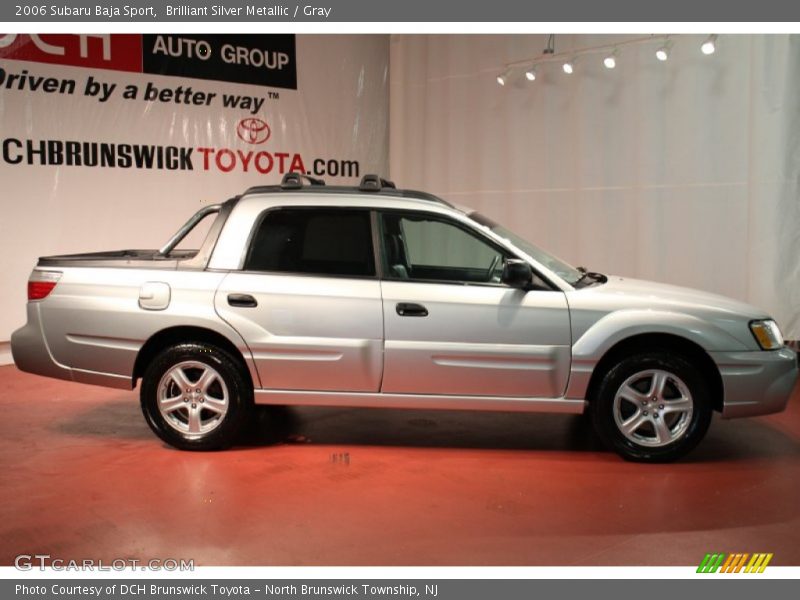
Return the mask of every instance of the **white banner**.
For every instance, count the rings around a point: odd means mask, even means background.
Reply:
[[[533,82],[524,75],[532,60],[541,57],[548,40],[546,35],[465,35],[393,36],[391,47],[391,175],[401,185],[426,189],[456,203],[476,208],[562,258],[595,271],[671,283],[719,293],[754,304],[774,315],[788,338],[800,339],[800,95],[800,37],[781,35],[720,35],[713,55],[700,51],[705,35],[672,35],[668,60],[659,60],[655,54],[665,41],[619,47],[614,69],[604,67],[604,54],[578,56],[572,74],[564,73],[561,61],[541,65]],[[565,56],[601,45],[623,43],[638,36],[556,35],[555,51]],[[519,61],[502,87],[495,79],[514,61]]]
[[[388,37],[382,36],[208,36],[0,35],[0,181],[2,185],[2,213],[0,217],[0,341],[9,339],[11,332],[25,321],[26,280],[39,255],[160,246],[198,207],[227,199],[254,185],[277,183],[290,169],[316,175],[331,183],[350,183],[367,173],[388,173]]]

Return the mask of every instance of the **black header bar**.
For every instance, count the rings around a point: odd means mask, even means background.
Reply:
[[[0,4],[0,20],[9,23],[64,22],[261,22],[541,22],[740,22],[778,22],[786,24],[800,22],[800,3],[783,0],[760,0],[756,2],[737,2],[729,0],[671,0],[664,2],[641,0],[572,0],[566,3],[547,0],[312,0],[305,1],[201,0],[55,0],[46,1],[12,0]]]

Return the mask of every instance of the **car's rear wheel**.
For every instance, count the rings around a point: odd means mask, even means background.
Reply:
[[[162,440],[175,447],[187,450],[213,450],[229,446],[237,440],[252,405],[252,389],[239,364],[225,351],[208,343],[184,343],[167,348],[157,355],[144,373],[140,396],[142,411],[150,427]]]
[[[629,461],[666,462],[682,457],[696,446],[704,436],[710,423],[712,411],[707,384],[699,370],[683,357],[665,352],[649,352],[622,359],[605,373],[591,401],[590,410],[595,429],[604,443]]]

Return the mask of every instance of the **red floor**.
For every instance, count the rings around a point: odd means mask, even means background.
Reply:
[[[137,394],[44,379],[0,367],[0,564],[11,564],[17,554],[45,553],[62,559],[191,558],[198,565],[619,565],[696,565],[707,551],[774,552],[774,565],[800,565],[800,391],[796,390],[787,412],[764,418],[730,421],[715,420],[706,440],[685,462],[669,465],[632,465],[597,447],[581,418],[572,416],[342,409],[292,409],[271,416],[279,421],[278,444],[256,434],[246,447],[219,453],[183,453],[166,447],[150,433],[140,413]],[[268,410],[259,410],[259,420],[270,417]]]

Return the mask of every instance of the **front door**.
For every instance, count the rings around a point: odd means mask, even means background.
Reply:
[[[570,365],[570,333],[569,314],[565,296],[562,291],[545,289],[525,291],[508,287],[500,282],[503,262],[511,254],[468,225],[433,213],[400,211],[386,211],[381,214],[381,236],[384,279],[382,283],[385,341],[382,392],[453,395],[534,397],[553,398],[562,396],[566,388]]]

